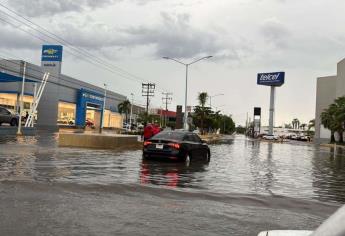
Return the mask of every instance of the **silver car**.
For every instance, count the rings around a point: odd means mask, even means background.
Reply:
[[[17,115],[12,111],[4,107],[1,107],[0,105],[0,125],[4,124],[2,123],[7,123],[11,125],[12,126],[17,126],[18,124],[19,116]]]

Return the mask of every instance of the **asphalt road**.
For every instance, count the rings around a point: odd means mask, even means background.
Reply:
[[[325,219],[336,210],[339,205],[277,196],[269,196],[242,194],[215,194],[203,192],[184,192],[176,190],[135,184],[91,185],[81,185],[70,183],[27,182],[11,181],[1,181],[0,186],[0,235],[43,235],[55,235],[59,236],[68,235],[184,235],[198,236],[205,235],[256,235],[261,231],[268,229],[314,229]]]

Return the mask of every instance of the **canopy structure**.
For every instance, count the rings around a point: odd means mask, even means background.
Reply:
[[[24,78],[16,76],[12,75],[2,72],[0,72],[0,83],[3,82],[22,82]],[[28,79],[26,77],[25,82],[36,82],[36,83],[38,82],[30,79]]]

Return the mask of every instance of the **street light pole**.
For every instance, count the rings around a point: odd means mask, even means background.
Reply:
[[[183,126],[184,130],[187,130],[187,123],[188,115],[187,106],[188,94],[187,96],[188,92],[187,93],[188,89],[188,70],[189,66],[187,63],[186,68],[186,74],[185,89],[185,109],[184,118],[184,122]]]
[[[184,63],[173,58],[167,57],[163,57],[163,58],[168,60],[172,60],[176,62],[185,66],[186,68],[186,73],[185,90],[185,109],[184,118],[184,122],[183,126],[184,130],[187,130],[187,125],[188,115],[187,108],[188,90],[188,72],[189,66],[193,64],[202,60],[211,58],[213,56],[207,56],[196,60],[190,63]]]
[[[134,97],[133,99],[134,95],[135,94],[131,93],[132,100],[131,103],[130,115],[130,119],[129,126],[131,131],[132,123],[132,117],[133,105]]]
[[[104,82],[104,94],[103,107],[101,117],[101,123],[99,133],[102,133],[104,126],[104,120],[105,112],[106,98],[107,90],[107,86]]]
[[[209,96],[210,102],[210,108],[212,108],[211,99],[213,98],[211,97],[222,96],[225,94],[215,94],[217,95]]]

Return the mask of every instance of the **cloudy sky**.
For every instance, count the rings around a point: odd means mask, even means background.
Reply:
[[[110,90],[121,93],[129,97],[134,92],[136,103],[145,104],[141,92],[141,81],[151,81],[156,83],[157,87],[156,95],[151,104],[157,107],[162,105],[161,95],[163,91],[173,92],[173,101],[170,108],[174,109],[177,104],[184,104],[185,68],[181,65],[161,58],[166,55],[187,62],[212,54],[213,58],[197,63],[190,67],[189,80],[189,104],[195,105],[198,92],[205,91],[211,95],[222,93],[225,95],[212,98],[212,104],[226,114],[232,114],[237,124],[244,124],[247,111],[251,117],[254,106],[261,106],[263,110],[263,123],[268,124],[269,87],[255,85],[257,72],[286,71],[286,84],[277,89],[276,112],[276,125],[290,122],[294,118],[298,118],[303,122],[307,122],[314,117],[315,107],[316,77],[336,74],[336,63],[345,57],[345,1],[341,0],[173,0],[7,0],[2,0],[0,8],[0,57],[21,58],[40,65],[40,48],[43,42],[54,44],[58,42],[40,34],[17,20],[21,18],[6,10],[3,6],[13,9],[29,20],[38,24],[76,46],[86,51],[93,56],[80,55],[68,47],[64,47],[63,73],[100,86],[104,83],[109,84]],[[103,67],[96,65],[101,59]]]

